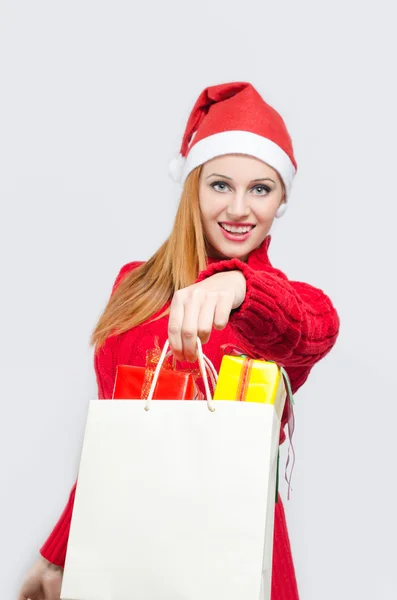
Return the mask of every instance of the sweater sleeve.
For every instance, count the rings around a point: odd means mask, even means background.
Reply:
[[[70,530],[77,481],[76,481],[70,493],[68,501],[57,523],[48,538],[40,549],[40,554],[51,563],[62,567],[63,568],[65,564],[67,546]]]
[[[77,480],[72,488],[66,505],[58,521],[47,539],[40,549],[40,554],[51,563],[59,566],[64,567],[73,511]],[[111,295],[112,295],[124,276],[135,267],[139,266],[142,262],[131,262],[126,264],[120,269],[112,288]],[[98,397],[102,399],[102,393],[98,383]]]
[[[232,311],[229,322],[240,342],[242,348],[253,357],[261,357],[272,360],[285,367],[305,367],[309,369],[329,352],[336,341],[339,331],[339,317],[329,297],[321,290],[306,283],[288,280],[285,274],[271,266],[265,266],[263,270],[256,270],[238,259],[233,259],[216,262],[200,273],[197,283],[219,272],[230,270],[240,270],[246,278],[246,296],[240,307]]]

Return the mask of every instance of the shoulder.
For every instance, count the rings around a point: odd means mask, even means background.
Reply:
[[[123,265],[120,269],[112,287],[112,294],[127,274],[136,268],[144,264],[144,261],[133,261]]]

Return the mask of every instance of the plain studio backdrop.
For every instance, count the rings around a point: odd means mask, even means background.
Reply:
[[[249,81],[281,113],[292,136],[298,167],[287,214],[273,226],[270,259],[290,277],[318,286],[332,297],[341,319],[341,333],[334,351],[314,368],[309,379],[296,396],[296,460],[291,501],[287,502],[284,473],[287,445],[282,446],[281,490],[285,505],[302,600],[383,600],[397,597],[395,569],[396,499],[393,462],[396,415],[396,189],[396,101],[393,50],[394,26],[393,3],[252,1],[171,1],[145,4],[122,1],[37,2],[3,0],[0,5],[0,145],[1,243],[0,598],[14,600],[23,579],[63,509],[77,474],[88,401],[98,395],[88,338],[105,305],[120,267],[128,261],[149,258],[170,233],[180,192],[167,173],[168,161],[178,152],[186,121],[197,96],[207,86],[230,81]]]

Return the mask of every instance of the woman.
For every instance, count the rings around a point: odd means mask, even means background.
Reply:
[[[147,262],[130,262],[122,267],[114,284],[110,299],[93,333],[91,342],[95,345],[95,369],[100,400],[112,397],[117,364],[145,365],[147,351],[152,350],[156,335],[162,347],[167,338],[181,368],[192,368],[196,357],[196,337],[200,336],[206,354],[219,370],[222,356],[221,345],[228,343],[244,348],[251,356],[272,359],[287,369],[294,393],[305,382],[314,364],[327,354],[335,343],[339,328],[339,318],[329,298],[320,290],[306,283],[291,281],[270,263],[268,252],[272,222],[286,211],[292,182],[297,169],[290,137],[281,116],[267,104],[250,84],[237,82],[206,88],[199,97],[188,120],[179,157],[171,166],[173,174],[184,186],[173,229],[168,239]],[[19,600],[58,600],[65,559],[76,483],[62,516],[40,551],[42,556],[26,578]],[[272,600],[297,600],[298,592],[283,506],[280,498],[275,507]],[[282,421],[280,444],[285,440],[284,428],[288,417],[285,409]],[[204,393],[202,380],[197,382]]]

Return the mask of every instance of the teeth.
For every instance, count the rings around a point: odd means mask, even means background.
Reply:
[[[233,233],[244,233],[249,232],[252,228],[252,226],[248,226],[242,227],[244,226],[237,227],[221,224],[222,227],[227,231]]]

